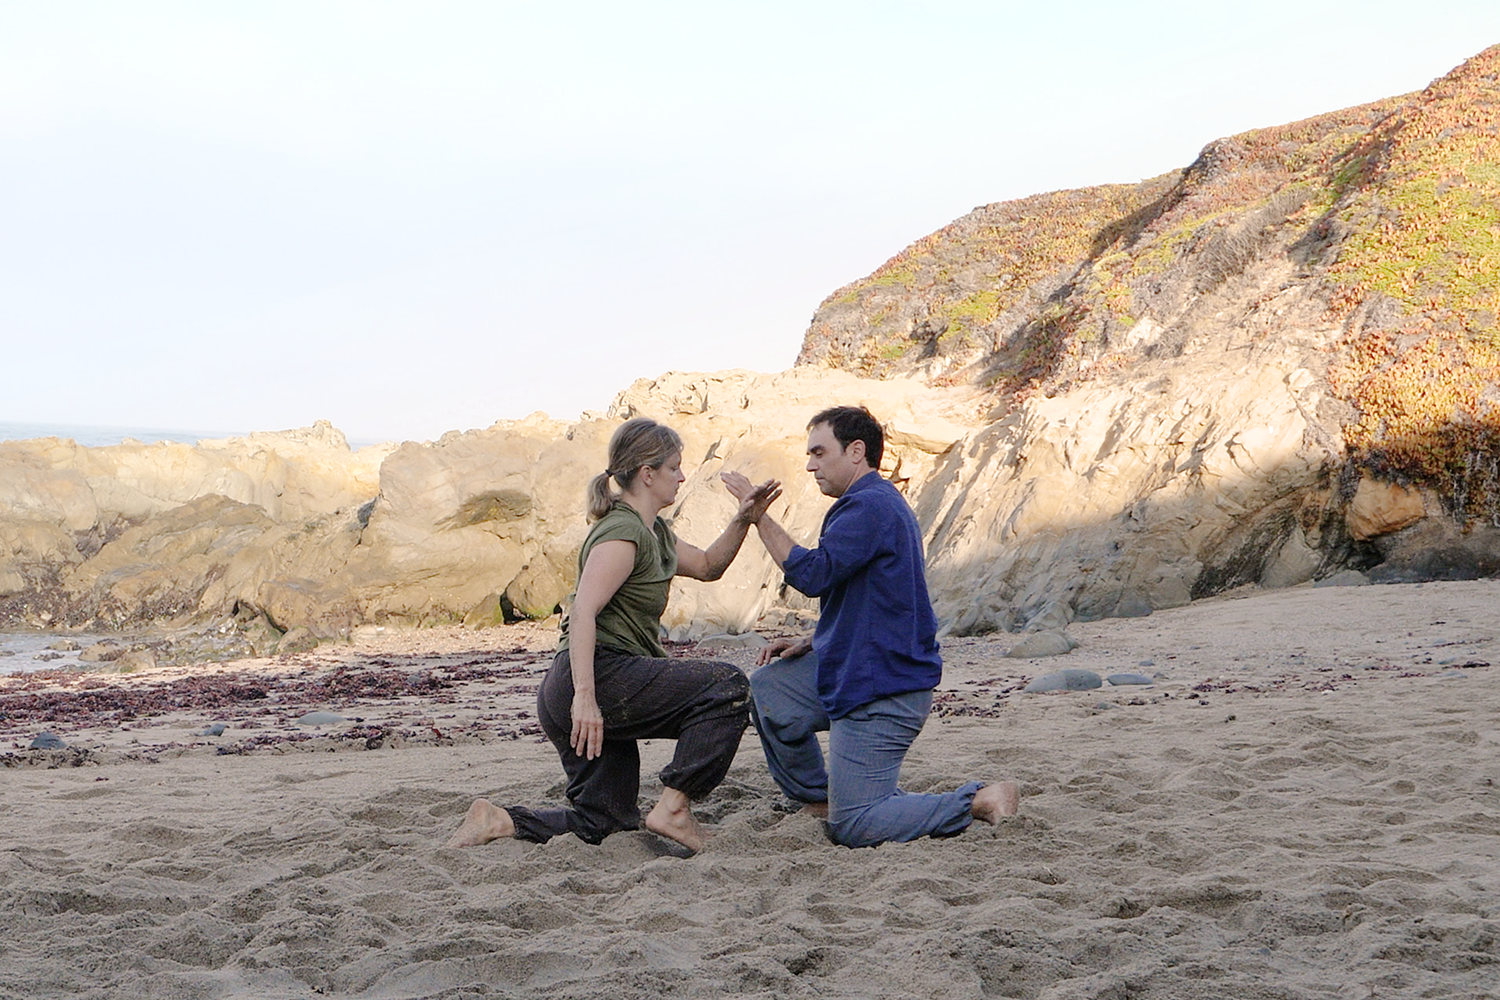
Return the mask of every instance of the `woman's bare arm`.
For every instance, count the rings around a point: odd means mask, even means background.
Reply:
[[[782,494],[780,483],[774,479],[748,489],[744,496],[736,495],[741,502],[736,514],[724,531],[705,551],[679,540],[677,549],[678,559],[678,575],[705,581],[720,579],[737,554],[748,532],[749,525],[763,517],[767,508]]]
[[[603,722],[595,691],[594,657],[597,641],[597,615],[628,577],[634,565],[636,549],[634,542],[619,539],[600,542],[591,549],[582,571],[574,601],[569,613],[569,653],[574,691],[571,714],[571,744],[574,752],[590,760],[601,755],[603,739]]]

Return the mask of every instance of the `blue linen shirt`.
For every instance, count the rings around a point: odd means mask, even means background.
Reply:
[[[812,642],[818,663],[817,686],[821,703],[830,718],[840,718],[860,706],[880,698],[934,688],[941,679],[941,659],[936,635],[937,623],[926,587],[921,533],[916,518],[897,488],[875,472],[856,479],[825,515],[816,549],[793,546],[782,568],[787,583],[808,596],[820,598],[821,614]]]

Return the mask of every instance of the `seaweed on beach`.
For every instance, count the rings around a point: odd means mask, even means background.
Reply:
[[[373,668],[343,664],[330,671],[309,670],[270,675],[244,671],[229,671],[191,676],[155,683],[115,682],[99,676],[53,671],[11,677],[0,695],[0,728],[17,728],[63,722],[74,728],[126,722],[179,711],[212,712],[251,708],[258,714],[290,711],[303,706],[322,705],[345,707],[356,703],[414,697],[440,701],[452,699],[454,691],[464,685],[527,675],[534,668],[530,662],[497,657],[478,658],[451,666],[405,671],[393,665]]]

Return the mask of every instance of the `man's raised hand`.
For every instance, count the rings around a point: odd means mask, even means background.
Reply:
[[[774,501],[780,497],[782,493],[780,481],[771,479],[755,487],[743,474],[738,472],[721,472],[721,477],[731,495],[740,501],[740,507],[736,514],[736,519],[746,524],[756,523],[761,519]]]

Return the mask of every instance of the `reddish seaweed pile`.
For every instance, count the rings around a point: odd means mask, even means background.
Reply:
[[[470,653],[444,657],[441,665],[429,665],[434,656],[392,657],[327,667],[308,660],[288,659],[282,661],[298,670],[271,674],[256,670],[225,670],[154,682],[137,676],[128,680],[58,671],[39,672],[8,678],[0,690],[0,731],[24,732],[61,725],[73,730],[114,726],[177,713],[201,713],[207,718],[238,716],[241,728],[258,728],[275,717],[295,716],[314,708],[335,708],[346,712],[361,705],[394,704],[410,696],[433,704],[459,701],[465,687],[531,675],[546,663],[544,657],[518,648],[508,653]],[[378,727],[358,727],[337,733],[339,738],[379,746],[387,734]],[[239,745],[246,749],[272,742],[296,742],[309,734],[264,734],[257,735]],[[507,686],[501,693],[523,695],[535,689],[532,682]],[[523,724],[502,735],[512,739],[535,730],[534,724]],[[518,720],[528,713],[509,713]]]

